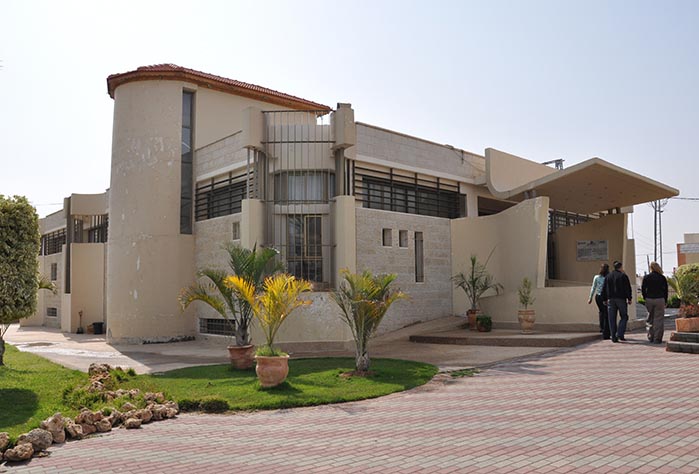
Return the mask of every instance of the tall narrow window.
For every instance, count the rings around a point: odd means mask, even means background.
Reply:
[[[287,242],[287,264],[289,273],[299,278],[303,278],[315,282],[323,282],[322,263],[322,218],[318,215],[294,215],[288,217]]]
[[[192,221],[193,175],[193,115],[194,93],[183,90],[182,103],[181,155],[181,174],[180,233],[185,234],[192,234]]]
[[[56,281],[57,279],[57,263],[51,263],[50,271],[51,275],[51,281]]]
[[[415,232],[415,282],[424,282],[424,262],[423,239],[423,232]]]

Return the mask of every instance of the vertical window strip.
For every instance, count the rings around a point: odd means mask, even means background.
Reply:
[[[193,122],[194,92],[183,91],[182,100],[182,118],[181,141],[181,187],[180,218],[180,233],[185,234],[192,234],[193,194]]]

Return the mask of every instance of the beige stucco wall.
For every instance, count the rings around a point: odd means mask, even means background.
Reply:
[[[51,264],[57,263],[57,279],[53,281],[57,289],[56,295],[47,290],[39,290],[37,297],[37,309],[35,313],[28,318],[20,320],[20,327],[35,326],[44,326],[48,327],[59,328],[61,324],[62,306],[61,295],[63,292],[64,270],[64,252],[59,252],[54,254],[38,257],[39,269],[39,273],[50,279],[51,275]],[[57,308],[57,317],[51,317],[47,316],[47,307],[53,307]]]
[[[195,116],[195,142],[197,149],[228,136],[242,129],[242,111],[249,107],[256,107],[264,111],[277,110],[289,110],[288,108],[226,93],[194,86],[189,88],[196,91]]]
[[[545,280],[548,198],[542,197],[525,201],[496,215],[473,218],[469,217],[451,220],[451,275],[468,271],[471,254],[475,254],[483,264],[492,252],[487,269],[504,288],[505,293],[515,292],[524,277],[529,277],[535,287],[540,288],[544,286]],[[453,291],[453,310],[455,314],[463,314],[467,309],[467,300],[462,290],[458,289]]]
[[[590,286],[571,286],[569,287],[556,287],[536,288],[533,293],[536,301],[530,308],[536,310],[536,318],[535,329],[541,330],[578,331],[599,331],[598,309],[595,303],[587,304]],[[495,328],[515,328],[519,327],[517,312],[520,307],[517,292],[510,291],[498,296],[485,298],[482,305],[484,312],[492,316]],[[634,304],[629,308],[635,308]]]
[[[83,329],[94,322],[104,322],[104,301],[105,255],[106,244],[100,243],[71,244],[71,271],[70,319],[63,318],[61,329],[65,332],[75,332],[80,324],[79,311],[83,311],[82,323]]]
[[[113,147],[109,204],[110,220],[107,274],[107,319],[108,341],[116,342],[164,341],[194,334],[193,312],[181,312],[177,299],[180,289],[191,282],[194,272],[194,236],[180,234],[180,159],[182,90],[192,85],[174,81],[145,81],[125,84],[116,89],[114,107]]]
[[[72,215],[100,215],[108,213],[108,192],[97,194],[71,194],[71,208],[70,210]]]
[[[540,178],[557,172],[555,169],[514,155],[491,148],[485,149],[486,174],[488,189],[496,196]]]
[[[626,237],[625,228],[626,214],[611,214],[573,226],[559,228],[552,236],[555,251],[556,279],[589,283],[595,274],[599,272],[600,265],[605,262],[611,265],[613,261],[618,260],[632,265],[636,258],[632,258],[628,261],[624,261],[624,248]],[[577,240],[608,240],[608,259],[597,261],[577,261]],[[627,273],[634,276],[635,272],[629,272],[627,267]]]
[[[451,244],[450,223],[448,219],[361,208],[356,208],[356,238],[357,272],[368,270],[374,273],[394,273],[398,276],[394,284],[410,296],[410,301],[399,301],[389,310],[380,328],[381,333],[395,330],[419,321],[425,321],[451,315],[452,311],[451,303],[452,287],[450,280],[451,275],[450,248]],[[415,231],[423,233],[424,263],[424,282],[415,282]],[[384,228],[392,230],[392,247],[382,246],[382,232]],[[399,230],[406,230],[408,234],[408,247],[404,248],[399,247]]]

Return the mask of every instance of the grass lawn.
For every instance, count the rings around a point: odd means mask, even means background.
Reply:
[[[121,385],[126,388],[137,388],[147,391],[160,391],[179,402],[190,400],[204,400],[214,398],[225,400],[231,410],[267,409],[308,406],[373,398],[412,388],[428,382],[437,372],[437,368],[431,365],[417,362],[387,359],[373,359],[371,365],[372,376],[366,377],[340,377],[342,373],[354,370],[354,358],[319,358],[315,359],[293,359],[289,361],[290,371],[286,383],[268,390],[260,387],[254,371],[237,371],[226,364],[178,369],[159,375],[147,375],[131,378]]]
[[[75,416],[79,410],[64,405],[62,398],[63,391],[67,388],[86,384],[88,380],[87,374],[65,368],[36,355],[19,351],[7,343],[4,359],[5,366],[0,366],[0,432],[7,431],[13,438],[38,426],[40,422],[58,411],[67,416]]]
[[[162,392],[182,405],[197,405],[200,401],[214,400],[213,408],[237,410],[288,408],[351,401],[372,398],[412,388],[428,382],[437,372],[436,367],[418,362],[386,359],[373,359],[371,367],[373,375],[366,377],[342,377],[341,374],[354,369],[354,359],[348,358],[290,359],[290,373],[286,382],[278,387],[265,390],[259,386],[254,370],[240,371],[234,370],[227,364],[180,369],[157,375],[123,376],[124,380],[119,383],[119,388],[138,388],[144,391]],[[20,351],[6,344],[5,366],[0,367],[0,432],[7,431],[13,438],[38,426],[41,421],[57,411],[73,418],[81,408],[63,393],[89,383],[87,374],[62,367],[34,354]],[[96,409],[115,404],[99,402],[89,408]]]

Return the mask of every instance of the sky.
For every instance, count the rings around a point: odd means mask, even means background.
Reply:
[[[333,106],[339,102],[351,102],[358,120],[482,154],[488,146],[541,162],[563,157],[565,167],[596,156],[679,189],[682,197],[699,197],[699,27],[699,1],[661,1],[409,1],[204,1],[3,1],[1,8],[3,23],[0,33],[0,195],[26,195],[42,216],[61,208],[63,198],[73,193],[100,193],[109,187],[113,104],[107,93],[106,76],[150,64],[170,63],[253,83]],[[663,264],[667,270],[676,265],[675,243],[683,241],[683,233],[699,232],[699,201],[670,200],[663,214]],[[653,211],[646,205],[637,205],[629,226],[636,243],[638,271],[645,269],[647,255],[653,258]]]

